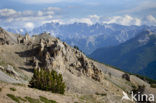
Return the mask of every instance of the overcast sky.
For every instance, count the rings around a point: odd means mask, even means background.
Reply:
[[[81,22],[91,24],[89,25],[96,23],[96,22],[101,23],[116,23],[124,25],[144,25],[142,24],[151,25],[156,25],[156,0],[1,0],[0,7],[0,26],[5,27],[23,28],[24,27],[28,29],[31,29],[37,26],[39,26],[45,23],[52,22],[58,22],[64,24],[76,22]]]

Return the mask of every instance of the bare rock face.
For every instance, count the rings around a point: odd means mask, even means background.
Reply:
[[[6,35],[4,34],[6,34],[4,30],[1,28],[0,29],[0,45],[8,44],[8,41],[6,39]]]
[[[23,36],[19,35],[17,38],[17,43],[20,44],[30,45],[31,44],[31,40],[32,40],[28,33],[26,33],[25,36]]]
[[[15,76],[20,76],[18,74],[11,65],[8,65],[6,68],[5,72],[6,70],[6,72]]]
[[[16,72],[13,66],[9,65],[5,66],[7,67],[0,66],[0,70],[6,73],[15,77],[19,77],[19,76],[18,72]]]
[[[38,68],[53,69],[57,70],[58,69],[69,69],[70,71],[70,68],[75,69],[82,74],[93,79],[100,82],[103,77],[102,71],[97,68],[92,61],[91,61],[82,53],[78,50],[71,47],[57,39],[52,40],[48,39],[41,39],[39,45],[38,49],[39,51],[36,56],[37,59],[38,57],[38,60],[35,60],[35,68]],[[37,64],[37,61],[40,61],[40,64]]]
[[[129,74],[126,73],[122,75],[122,78],[128,81],[130,81],[130,77]]]
[[[2,66],[0,66],[0,70],[2,70],[3,72],[4,68],[3,66]]]
[[[6,31],[0,27],[0,45],[4,45],[7,44],[5,45],[13,44],[17,42],[16,40],[16,36]]]

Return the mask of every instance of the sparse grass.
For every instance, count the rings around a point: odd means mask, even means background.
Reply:
[[[40,99],[36,99],[29,97],[25,97],[25,100],[26,98],[29,102],[30,103],[42,103],[38,100]]]
[[[19,99],[15,96],[12,94],[7,94],[7,96],[17,103],[20,103]]]
[[[24,84],[16,83],[12,83],[13,85],[18,86],[26,87],[26,85]]]
[[[120,71],[126,73],[130,74],[130,73],[123,70],[122,69],[112,65],[108,64],[106,64],[97,60],[94,59],[87,56],[87,57],[95,62],[100,63],[112,68]]]
[[[81,96],[80,98],[83,102],[88,103],[98,103],[97,99],[92,95],[83,95],[85,96]]]
[[[48,100],[46,97],[40,96],[40,100],[45,103],[58,103],[56,101],[52,100]]]
[[[152,89],[153,88],[156,88],[156,84],[151,84]]]
[[[10,88],[11,91],[16,91],[16,88]]]
[[[7,96],[17,103],[19,103],[23,102],[21,103],[25,102],[24,103],[28,101],[30,103],[58,103],[56,101],[52,100],[48,100],[46,97],[40,96],[40,99],[37,99],[30,97],[27,96],[24,98],[17,96],[12,95],[14,94],[7,94]],[[21,101],[22,102],[20,102],[20,101]]]
[[[0,60],[0,64],[1,66],[5,66],[6,64],[4,61]]]
[[[138,88],[134,85],[132,85],[132,89],[135,89]]]
[[[24,102],[28,101],[20,97],[17,97],[18,99]]]
[[[130,75],[134,75],[139,78],[143,80],[144,81],[149,82],[147,83],[151,84],[155,83],[156,85],[156,80],[152,79],[142,75],[131,73],[125,71],[121,69],[111,65],[103,63],[104,62],[100,62],[96,60],[89,57],[88,58],[94,61],[105,65],[120,71],[126,73]]]

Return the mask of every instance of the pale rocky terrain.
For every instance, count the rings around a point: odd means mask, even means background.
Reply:
[[[130,82],[121,76],[126,73],[117,70],[109,66],[99,63],[88,58],[83,53],[76,49],[63,42],[47,33],[43,33],[39,35],[35,35],[31,37],[27,34],[24,36],[10,33],[0,28],[0,87],[1,88],[0,95],[0,102],[5,103],[14,103],[14,101],[7,97],[7,93],[16,95],[14,96],[19,96],[23,98],[27,96],[38,99],[40,95],[53,100],[59,103],[133,103],[125,100],[121,101],[123,95],[123,91],[129,93],[133,89],[139,86],[145,86],[145,90],[149,93],[156,93],[156,89],[151,88],[149,84],[135,76],[129,74]],[[56,94],[35,89],[27,87],[33,75],[33,69],[40,69],[40,68],[52,70],[52,69],[62,74],[66,85],[66,91],[64,95]],[[10,88],[16,88],[16,91],[11,91]]]

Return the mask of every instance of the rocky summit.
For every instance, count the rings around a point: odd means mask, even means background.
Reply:
[[[143,93],[152,94],[156,95],[156,89],[151,87],[149,83],[139,78],[134,75],[132,75],[125,73],[107,65],[99,63],[95,61],[90,59],[84,54],[76,48],[74,48],[47,33],[43,33],[38,35],[29,36],[28,32],[24,36],[19,34],[15,34],[8,32],[1,28],[0,29],[0,89],[0,101],[3,103],[14,103],[15,101],[19,103],[28,103],[32,100],[37,101],[42,103],[43,98],[47,100],[51,100],[51,99],[57,103],[131,103],[136,102],[131,100],[123,99],[123,92],[128,94],[126,95],[130,95],[132,90],[138,91],[141,89]],[[47,91],[43,91],[29,87],[29,81],[32,79],[34,70],[40,70],[42,69],[47,70],[47,72],[54,70],[58,73],[62,74],[63,78],[65,82],[66,86],[65,94],[63,95],[52,93]]]

